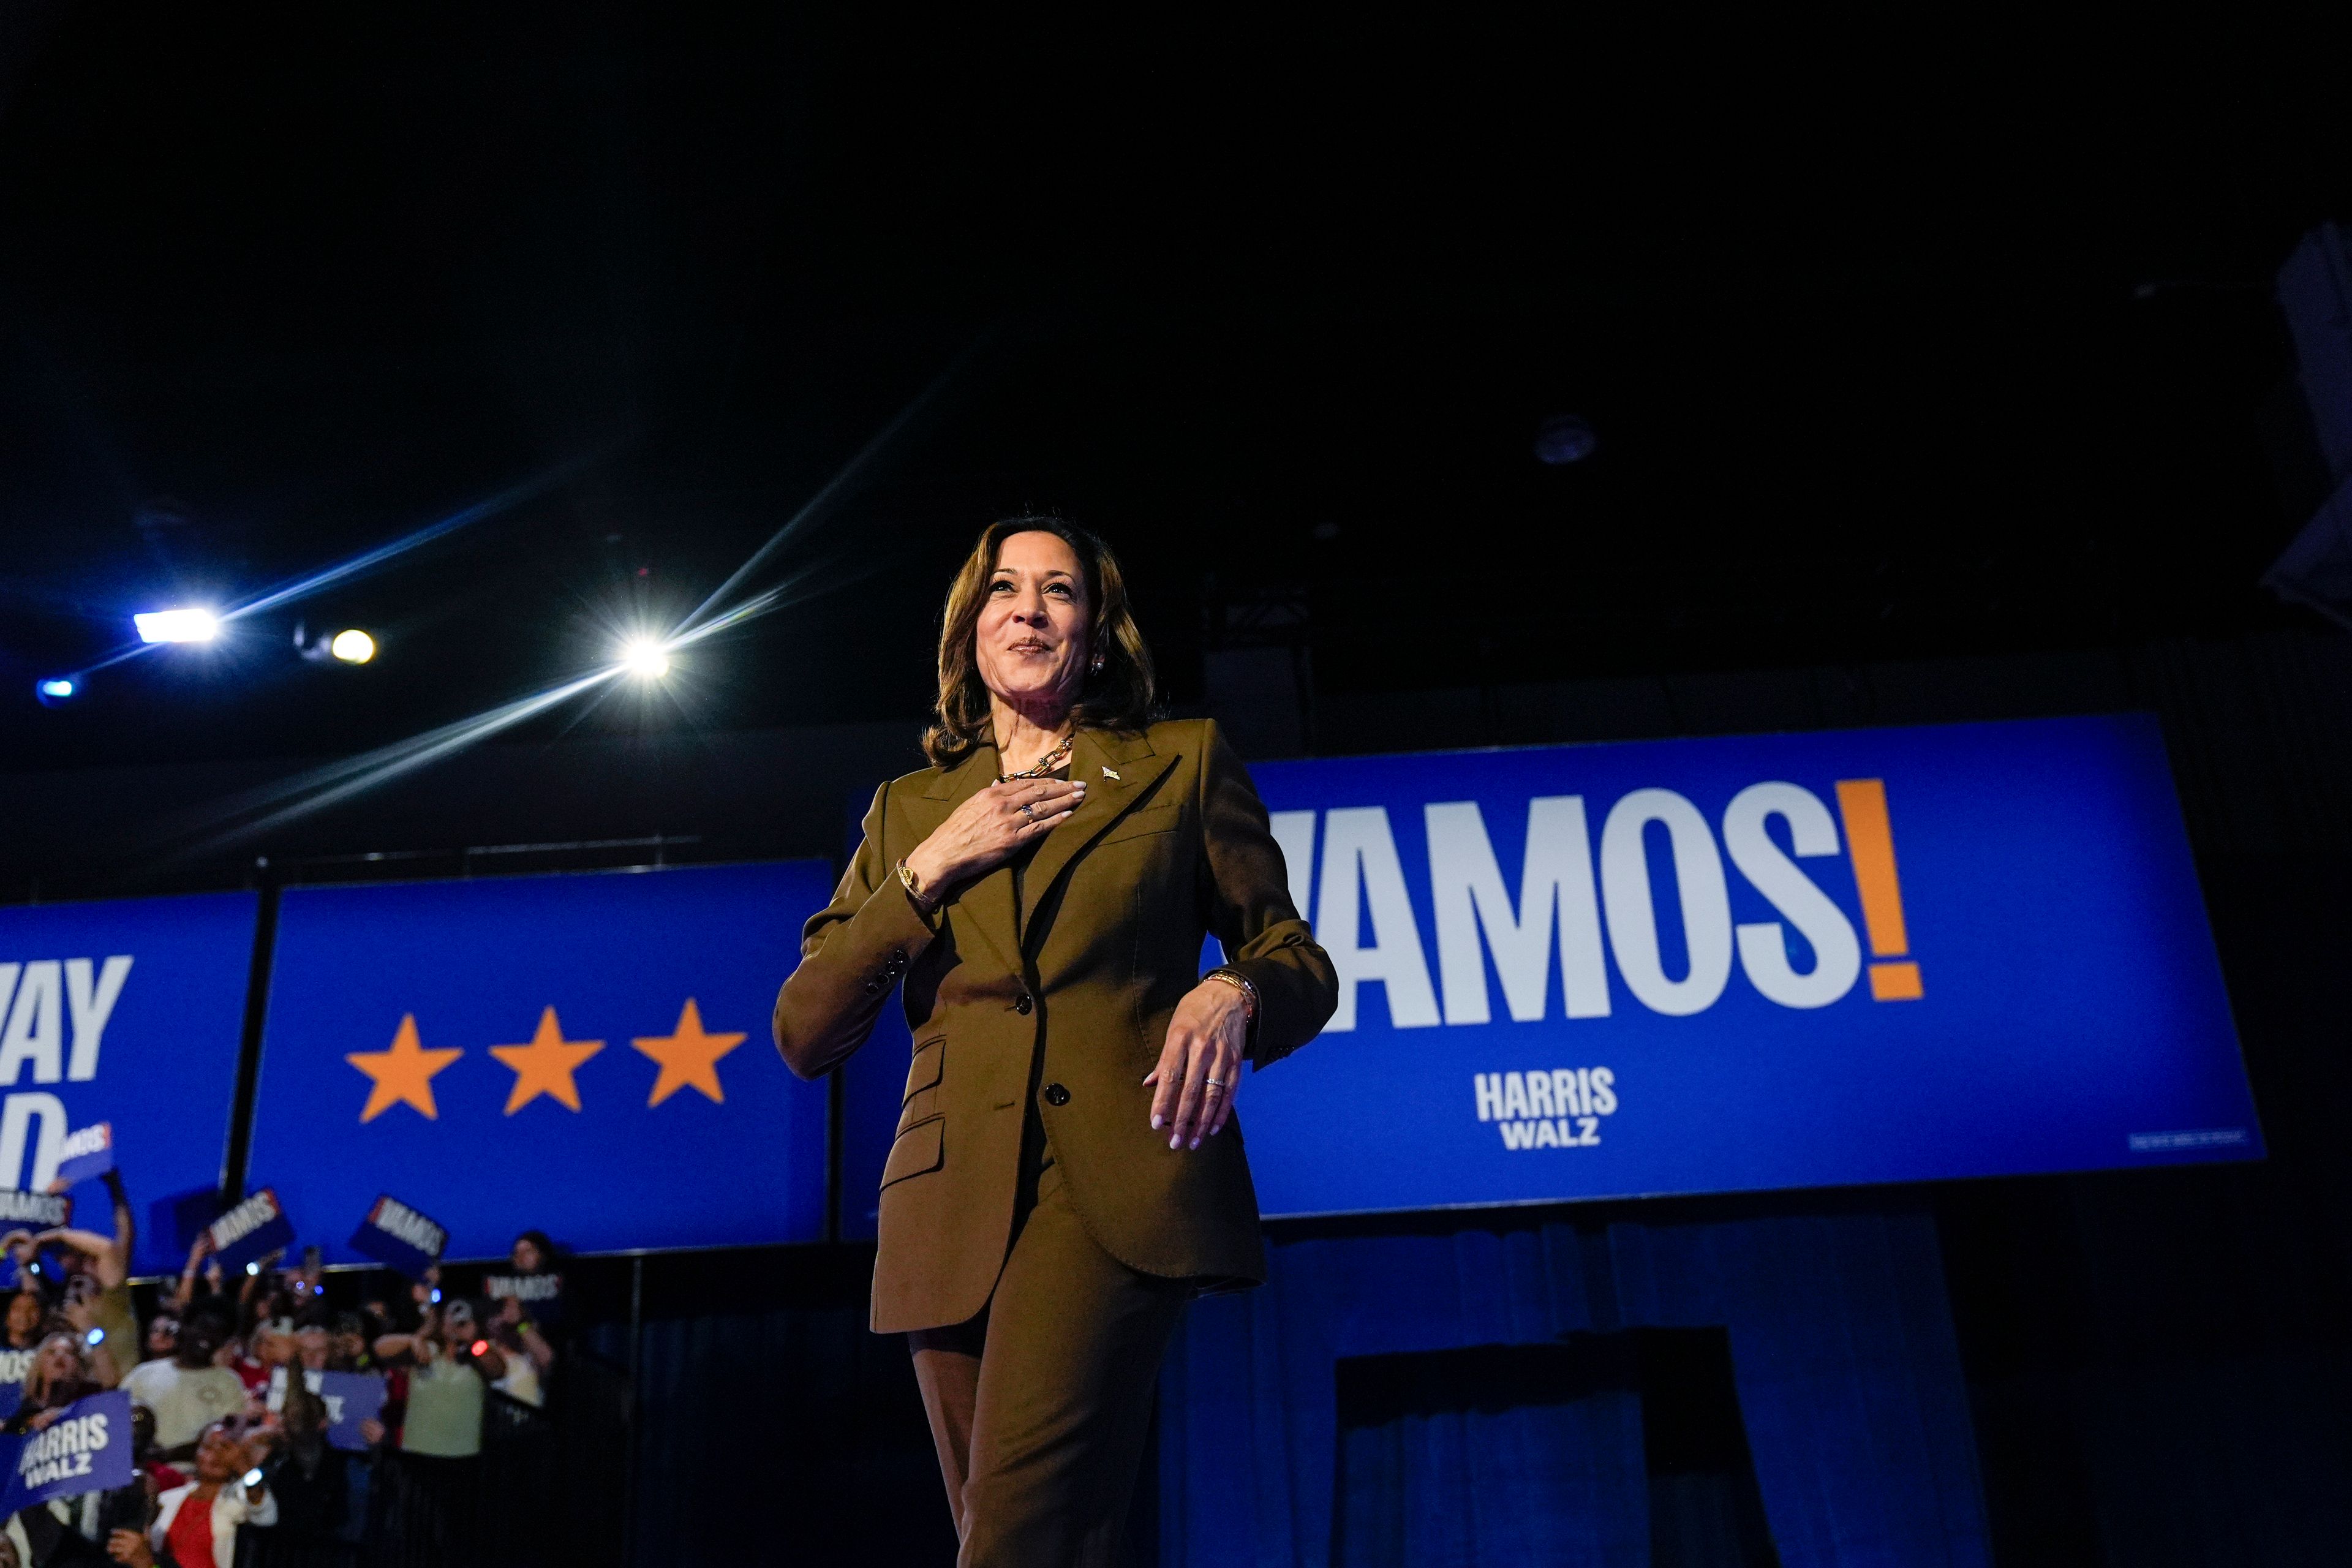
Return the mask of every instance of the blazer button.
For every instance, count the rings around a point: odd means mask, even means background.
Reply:
[[[1017,996],[1013,1010],[1019,1015],[1027,1016],[1033,1011],[1034,1004],[1033,997],[1026,993]]]
[[[1070,1099],[1070,1093],[1065,1086],[1057,1082],[1049,1084],[1045,1088],[1044,1097],[1050,1105],[1059,1107],[1066,1104]]]

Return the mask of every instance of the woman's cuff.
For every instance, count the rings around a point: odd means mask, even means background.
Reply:
[[[908,902],[927,931],[936,935],[945,902],[943,888],[922,885],[919,878],[911,870],[906,858],[902,858],[893,868],[894,878],[903,889]]]
[[[939,910],[926,919],[905,887],[892,875],[887,875],[868,897],[842,935],[850,937],[848,952],[865,953],[896,950],[910,961],[940,933],[944,917]]]

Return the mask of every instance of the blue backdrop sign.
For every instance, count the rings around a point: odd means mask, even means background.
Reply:
[[[360,1261],[346,1239],[352,1221],[390,1190],[445,1227],[452,1258],[503,1257],[518,1231],[533,1226],[588,1251],[804,1241],[823,1237],[827,1091],[793,1079],[768,1041],[774,991],[797,960],[800,922],[830,896],[826,867],[799,863],[290,890],[282,900],[259,1079],[251,1169],[273,1185],[303,1241],[320,1243],[330,1261]]]
[[[1276,1216],[1891,1182],[2261,1157],[2262,1141],[2160,738],[2152,718],[2139,715],[1271,763],[1252,770],[1285,851],[1294,895],[1342,976],[1339,1010],[1322,1037],[1296,1058],[1246,1079],[1237,1101],[1264,1213]],[[845,1234],[872,1235],[876,1190],[898,1106],[908,1034],[893,1006],[850,1073],[843,1181]]]
[[[0,909],[0,1187],[39,1192],[58,1178],[71,1133],[102,1122],[135,1202],[145,1204],[218,1185],[226,1142],[255,931],[257,899],[243,893]],[[142,1225],[136,1267],[142,1272],[177,1272],[185,1253],[168,1226]],[[76,1217],[88,1229],[111,1230],[111,1208],[105,1188],[92,1178],[76,1188]]]
[[[2260,1157],[2259,1130],[2158,731],[2147,715],[1278,763],[1256,769],[1294,889],[1342,977],[1339,1010],[1322,1038],[1297,1058],[1248,1079],[1239,1100],[1264,1212],[1277,1215],[1885,1182]]]

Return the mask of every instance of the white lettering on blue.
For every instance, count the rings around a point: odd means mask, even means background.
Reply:
[[[1837,855],[1840,844],[1835,820],[1817,795],[1793,784],[1772,782],[1752,785],[1736,795],[1726,811],[1723,827],[1724,848],[1743,876],[1811,946],[1815,960],[1810,972],[1801,974],[1793,970],[1781,925],[1778,921],[1744,923],[1736,929],[1742,967],[1755,988],[1772,1002],[1792,1008],[1815,1008],[1833,1004],[1847,994],[1861,973],[1860,945],[1850,920],[1779,847],[1767,831],[1768,819],[1777,816],[1788,824],[1795,856],[1811,858]]]
[[[1556,917],[1566,1016],[1572,1018],[1607,1016],[1610,1004],[1588,831],[1581,796],[1570,795],[1530,799],[1517,907],[1514,910],[1478,806],[1474,802],[1432,803],[1424,808],[1445,1018],[1448,1025],[1483,1024],[1491,1020],[1485,954],[1490,952],[1511,1017],[1519,1022],[1538,1022],[1545,1016]]]
[[[1442,1020],[1387,814],[1383,807],[1336,808],[1325,814],[1320,888],[1315,929],[1339,975],[1339,1005],[1325,1032],[1352,1031],[1356,1026],[1358,985],[1370,981],[1383,984],[1391,1026],[1401,1028],[1434,1026]],[[1371,921],[1370,943],[1359,942],[1366,905]]]
[[[1729,976],[1733,946],[1727,888],[1712,831],[1696,806],[1683,795],[1666,789],[1650,788],[1632,791],[1612,807],[1601,833],[1601,874],[1610,941],[1621,976],[1636,997],[1656,1013],[1679,1016],[1703,1012],[1719,997]],[[1643,831],[1654,821],[1667,829],[1687,957],[1687,971],[1680,980],[1668,978],[1663,968],[1654,901]]]
[[[1601,1122],[1619,1110],[1613,1069],[1604,1066],[1474,1074],[1474,1092],[1478,1121],[1496,1125],[1506,1151],[1597,1147],[1601,1142]]]

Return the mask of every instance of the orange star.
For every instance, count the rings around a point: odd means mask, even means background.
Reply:
[[[429,1119],[437,1120],[437,1110],[431,1086],[432,1077],[465,1054],[459,1048],[421,1049],[413,1014],[404,1015],[390,1047],[384,1051],[346,1054],[346,1061],[373,1079],[373,1088],[360,1119],[363,1125],[397,1103],[405,1103]]]
[[[746,1037],[745,1033],[706,1034],[696,1001],[690,997],[686,1002],[673,1036],[633,1038],[633,1047],[659,1064],[661,1069],[647,1102],[648,1107],[657,1106],[683,1087],[692,1086],[715,1103],[724,1103],[724,1092],[715,1068],[718,1060],[738,1047]]]
[[[602,1041],[569,1042],[563,1038],[554,1007],[546,1007],[530,1044],[490,1047],[490,1053],[518,1075],[504,1110],[509,1117],[543,1093],[554,1099],[577,1113],[582,1106],[572,1075],[576,1068],[604,1047]]]

